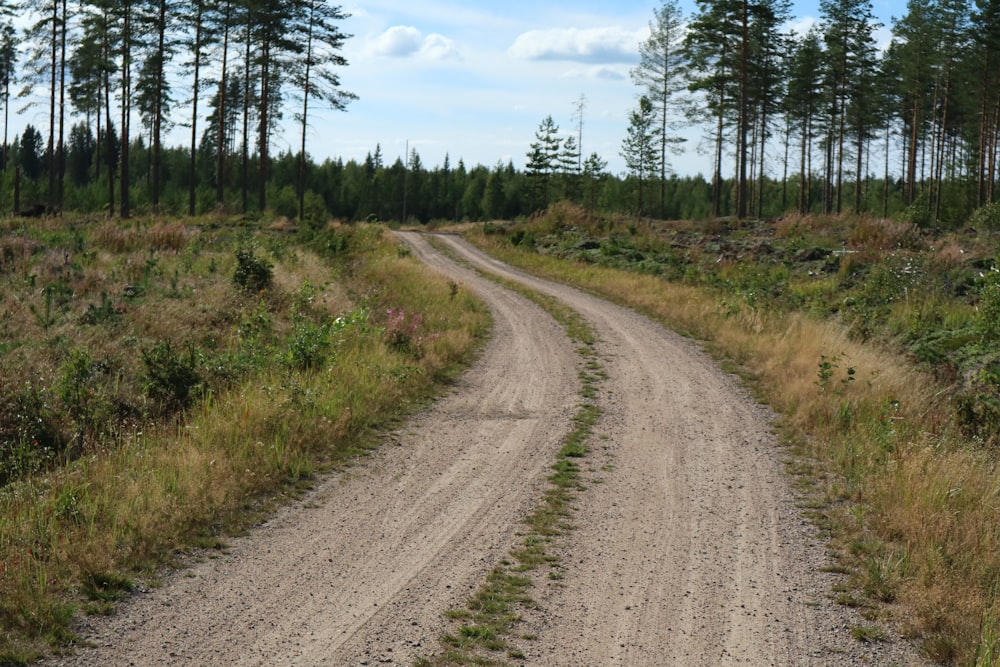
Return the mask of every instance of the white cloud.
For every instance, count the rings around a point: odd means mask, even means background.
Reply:
[[[444,60],[459,59],[460,55],[457,50],[453,41],[445,36],[438,34],[431,34],[425,38],[420,51],[421,55],[429,59],[436,60]]]
[[[563,76],[566,78],[574,78],[591,79],[603,81],[619,81],[627,78],[628,74],[619,67],[601,65],[585,69],[572,69],[567,71]]]
[[[406,57],[419,52],[423,42],[422,34],[416,28],[407,26],[395,26],[388,29],[369,43],[370,52],[374,55],[385,57]]]
[[[404,58],[417,56],[432,60],[458,59],[460,57],[453,40],[439,34],[432,34],[425,37],[417,28],[410,26],[392,26],[368,42],[368,50],[371,55],[381,57]]]
[[[636,60],[641,33],[617,27],[581,29],[573,28],[529,31],[518,36],[508,51],[515,57],[527,60],[561,60],[594,63],[630,63]]]

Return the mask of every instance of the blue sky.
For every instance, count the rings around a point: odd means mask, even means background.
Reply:
[[[628,126],[627,115],[636,105],[638,90],[629,79],[629,71],[637,62],[638,43],[648,35],[648,25],[661,0],[517,0],[474,2],[449,0],[339,0],[350,15],[341,28],[353,36],[344,47],[349,66],[340,70],[343,88],[360,96],[343,112],[313,108],[306,149],[317,161],[336,157],[361,161],[380,144],[387,164],[406,155],[406,146],[417,150],[426,168],[439,166],[448,153],[454,166],[461,157],[468,166],[513,162],[520,169],[539,123],[550,114],[564,134],[576,133],[575,108],[582,95],[585,99],[582,149],[585,155],[597,152],[617,175],[625,169],[619,151]],[[672,168],[681,175],[709,172],[709,159],[698,151],[701,130],[689,130],[686,153],[672,159]],[[892,17],[904,14],[906,0],[874,0],[875,15],[886,25],[880,38],[887,44]],[[30,122],[46,134],[48,108],[42,103],[11,120],[10,138]],[[819,0],[800,0],[794,4],[794,26],[803,31],[819,16]],[[166,141],[176,145],[188,145],[187,104],[179,104],[171,117],[177,128]],[[299,149],[298,129],[290,126],[274,137],[273,152]],[[694,0],[680,0],[686,15],[695,10]],[[12,112],[25,100],[12,100]]]
[[[453,0],[376,0],[342,5],[352,14],[343,27],[353,35],[344,52],[351,64],[341,72],[344,88],[360,96],[344,113],[324,112],[309,137],[308,149],[315,158],[336,157],[360,160],[379,143],[388,162],[405,154],[407,144],[417,150],[426,167],[437,166],[448,153],[453,166],[460,157],[469,165],[512,161],[520,169],[540,121],[550,113],[564,134],[575,133],[575,105],[584,96],[583,154],[596,152],[609,162],[609,170],[619,174],[624,168],[619,152],[627,126],[627,114],[636,104],[637,91],[628,74],[637,61],[637,45],[646,35],[658,1],[546,0],[466,3]],[[697,153],[698,132],[691,134],[686,154],[672,160],[678,174],[707,173],[708,158]],[[906,0],[875,0],[876,16],[887,26],[882,38],[887,41],[891,17],[904,14]],[[795,2],[795,26],[806,26],[819,15],[819,0]],[[681,7],[688,14],[695,8],[694,0],[682,0]]]

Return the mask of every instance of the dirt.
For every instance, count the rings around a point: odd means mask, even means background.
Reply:
[[[94,646],[46,663],[56,665],[406,665],[441,650],[437,640],[448,627],[441,612],[461,605],[518,541],[522,518],[540,497],[548,471],[578,403],[580,357],[564,333],[539,307],[436,253],[421,235],[403,234],[414,254],[481,296],[494,312],[494,336],[480,359],[451,393],[395,434],[375,454],[323,480],[305,501],[287,508],[218,557],[203,559],[128,600],[112,618],[86,620],[80,632]],[[572,520],[575,527],[559,544],[562,578],[540,580],[532,591],[539,608],[526,614],[517,644],[526,656],[511,662],[530,666],[696,665],[920,665],[915,650],[900,640],[862,643],[852,638],[851,627],[871,624],[831,600],[832,575],[822,541],[800,514],[769,425],[772,418],[694,344],[633,313],[576,290],[531,278],[480,254],[455,237],[441,237],[463,260],[557,297],[583,315],[598,332],[598,354],[607,377],[601,387],[602,416]]]

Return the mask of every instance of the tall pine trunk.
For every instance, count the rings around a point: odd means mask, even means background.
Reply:
[[[197,141],[198,111],[198,101],[200,89],[200,72],[204,5],[203,0],[196,0],[195,14],[193,91],[190,151],[189,179],[188,215],[192,217],[196,214]]]
[[[123,12],[122,55],[122,85],[121,126],[120,189],[121,200],[120,207],[120,217],[125,218],[130,218],[130,202],[129,193],[130,187],[129,158],[131,100],[131,0],[124,0]]]
[[[310,3],[310,14],[307,32],[307,42],[305,56],[305,67],[303,93],[303,106],[301,128],[301,138],[300,153],[298,163],[298,217],[300,225],[304,218],[305,177],[306,163],[306,140],[308,109],[308,105],[310,93],[310,80],[312,60],[312,53],[314,18],[314,4]],[[405,211],[402,219],[405,224]],[[404,197],[404,210],[405,208],[405,195]]]
[[[266,190],[268,175],[269,124],[270,120],[268,112],[270,102],[269,98],[270,86],[270,39],[266,37],[261,47],[261,93],[259,107],[259,119],[258,198],[258,210],[262,212],[266,209]]]
[[[223,44],[220,81],[219,87],[218,126],[218,133],[216,151],[216,204],[220,209],[224,204],[225,178],[226,138],[227,127],[226,123],[227,117],[226,110],[228,103],[228,55],[231,12],[232,3],[227,1],[223,30]]]

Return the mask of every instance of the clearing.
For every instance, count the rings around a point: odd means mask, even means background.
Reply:
[[[46,662],[53,665],[409,665],[440,650],[438,639],[449,627],[441,612],[461,605],[517,542],[523,516],[535,505],[578,402],[580,358],[561,328],[537,306],[435,251],[421,234],[403,233],[414,254],[481,296],[495,314],[494,337],[476,363],[449,394],[389,438],[387,445],[354,466],[325,478],[304,502],[284,510],[217,558],[200,561],[122,604],[113,618],[87,620],[80,633],[95,646]],[[580,291],[532,278],[479,253],[456,237],[442,236],[442,242],[467,263],[560,299],[583,316],[598,333],[598,354],[607,377],[600,389],[602,409],[569,534],[559,542],[563,578],[538,582],[531,594],[541,607],[525,613],[525,640],[513,639],[525,656],[512,663],[537,666],[626,665],[922,665],[903,641],[857,642],[851,628],[868,624],[853,611],[828,599],[837,575],[822,570],[828,563],[822,543],[797,509],[769,423],[771,416],[695,345],[640,316]]]

